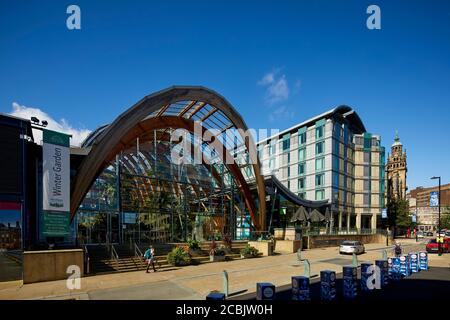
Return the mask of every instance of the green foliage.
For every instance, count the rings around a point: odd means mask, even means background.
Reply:
[[[449,208],[448,206],[444,208],[441,213],[441,220],[440,218],[441,229],[450,229],[450,206]]]
[[[178,266],[189,265],[191,262],[191,258],[188,252],[187,252],[181,247],[176,247],[168,254],[167,259],[170,265]]]
[[[242,248],[240,252],[242,256],[247,257],[257,257],[259,253],[257,249],[254,247],[248,244],[243,248]]]
[[[191,239],[187,242],[189,249],[196,251],[194,250],[200,250],[200,245],[199,241],[195,240],[196,239]]]
[[[389,202],[387,206],[388,212],[388,217],[389,225],[393,227],[405,228],[412,227],[414,224],[410,216],[409,207],[408,201],[403,199],[394,199]]]

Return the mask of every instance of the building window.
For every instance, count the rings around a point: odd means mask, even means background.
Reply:
[[[275,159],[273,158],[269,160],[269,166],[270,170],[274,170],[275,168]]]
[[[364,161],[365,163],[369,163],[370,161],[370,152],[364,152]]]
[[[339,174],[335,172],[333,172],[333,187],[339,187]]]
[[[367,205],[371,204],[369,202],[370,197],[369,194],[364,194],[363,197],[363,205]]]
[[[303,163],[299,163],[298,166],[298,174],[300,175],[304,175],[306,170],[305,171],[306,164],[304,161]]]
[[[275,154],[276,152],[276,142],[274,141],[270,141],[269,146],[269,156],[271,156]]]
[[[319,189],[321,190],[316,190],[315,193],[315,200],[324,200],[325,196],[325,190],[323,189]]]
[[[299,190],[303,190],[305,187],[305,178],[301,178],[299,179],[298,180],[298,188]]]
[[[363,183],[363,190],[365,191],[369,191],[370,189],[370,180],[364,180]]]
[[[290,177],[290,166],[288,166],[287,169],[287,177]]]
[[[324,127],[323,125],[316,128],[316,139],[322,139],[324,135]]]
[[[317,174],[315,178],[315,186],[317,187],[324,186],[324,174]]]
[[[287,188],[290,189],[290,180],[288,180],[287,183]]]
[[[364,177],[369,177],[370,175],[370,167],[368,166],[363,166],[363,173]]]
[[[323,157],[321,158],[316,158],[315,163],[315,167],[316,171],[320,171],[324,170],[325,164],[325,158]]]
[[[323,154],[324,152],[324,142],[318,142],[320,143],[316,143],[316,155]]]
[[[300,192],[299,194],[298,192],[298,197],[302,199],[305,199],[306,197],[306,193],[304,192]]]
[[[306,132],[302,132],[304,133],[299,133],[299,137],[298,135],[299,141],[299,145],[302,145],[306,143]]]
[[[299,161],[303,161],[306,160],[306,148],[302,148],[300,149],[299,149],[298,153],[299,153],[298,155]]]
[[[287,155],[287,163],[290,164],[290,151]]]
[[[287,134],[283,136],[282,147],[283,151],[288,151],[290,147],[290,134]]]

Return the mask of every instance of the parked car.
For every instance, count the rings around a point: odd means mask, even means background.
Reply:
[[[428,237],[432,237],[433,236],[433,232],[429,231],[427,232],[426,233],[427,238]]]
[[[343,241],[341,245],[340,244],[339,252],[342,254],[353,254],[353,253],[357,254],[361,254],[365,252],[365,248],[363,244],[361,242],[357,241]]]
[[[450,231],[447,230],[445,233],[444,237],[449,238],[450,238]]]
[[[424,238],[424,232],[420,231],[418,231],[417,234],[417,238]]]
[[[438,253],[438,244],[437,239],[431,239],[426,246],[426,251],[429,253]],[[441,243],[441,249],[442,253],[448,253],[449,251],[449,241],[443,241],[445,242]]]

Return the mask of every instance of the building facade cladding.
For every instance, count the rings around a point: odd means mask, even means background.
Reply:
[[[430,205],[430,192],[438,192],[439,188],[437,186],[428,188],[419,187],[410,191],[406,196],[409,203],[409,208],[411,213],[417,213],[417,218],[419,230],[428,231],[433,231],[437,230],[438,220],[438,206],[432,207]],[[445,212],[445,208],[450,206],[450,184],[445,184],[441,186],[441,202],[442,212]]]
[[[384,204],[384,148],[380,146],[380,138],[354,129],[349,120],[345,116],[329,111],[322,117],[317,117],[293,127],[284,132],[259,142],[258,149],[264,175],[274,174],[283,184],[300,197],[310,200],[321,200],[328,199],[332,206],[333,218],[333,227],[346,228],[377,228],[377,216],[381,214],[381,209]]]

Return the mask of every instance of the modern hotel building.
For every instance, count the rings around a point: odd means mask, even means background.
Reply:
[[[368,133],[356,112],[348,106],[340,106],[294,126],[257,143],[259,157],[261,161],[264,175],[274,175],[288,188],[302,198],[309,200],[328,200],[331,205],[332,213],[331,225],[336,228],[353,229],[375,229],[381,225],[381,211],[384,206],[384,189],[385,149],[381,145],[381,140],[379,136]]]

